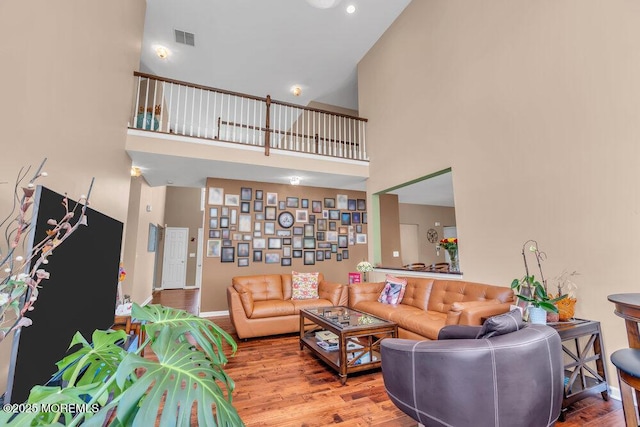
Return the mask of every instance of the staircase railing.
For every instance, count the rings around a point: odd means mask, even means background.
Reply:
[[[165,78],[136,72],[136,88],[133,100],[130,128],[172,134],[264,147],[265,155],[269,155],[271,149],[285,150],[359,160],[368,160],[366,148],[366,119],[274,100],[268,95],[264,98]]]

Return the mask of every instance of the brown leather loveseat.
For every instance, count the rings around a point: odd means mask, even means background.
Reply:
[[[288,333],[299,332],[299,315],[300,309],[311,307],[346,306],[348,295],[345,284],[325,282],[323,275],[318,273],[318,298],[308,299],[292,299],[292,274],[240,276],[232,278],[232,285],[227,288],[227,295],[230,317],[239,338],[246,338]]]
[[[427,339],[436,340],[440,329],[446,325],[482,325],[482,319],[509,311],[510,305],[515,303],[513,290],[508,287],[504,287],[463,281],[441,280],[431,278],[399,277],[407,280],[404,296],[399,304],[394,305],[378,302],[378,298],[385,286],[385,282],[375,283],[364,283],[349,285],[349,307],[398,323],[398,338],[421,340]]]

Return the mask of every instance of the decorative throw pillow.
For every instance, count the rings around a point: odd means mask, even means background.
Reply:
[[[319,298],[318,291],[318,278],[319,274],[318,272],[312,273],[301,273],[293,271],[292,274],[292,300],[317,299]]]
[[[517,331],[525,327],[525,325],[522,319],[522,314],[519,309],[515,309],[507,313],[500,315],[491,317],[484,322],[476,338],[488,338],[505,334]]]
[[[388,274],[386,277],[386,281],[385,286],[382,291],[377,301],[386,304],[398,304],[401,302],[405,292],[407,281]]]

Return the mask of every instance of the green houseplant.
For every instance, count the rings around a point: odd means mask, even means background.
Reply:
[[[103,426],[148,425],[158,418],[160,426],[191,426],[192,407],[197,414],[198,425],[215,426],[239,426],[244,425],[232,404],[233,380],[228,377],[223,368],[227,361],[223,348],[225,342],[231,347],[232,355],[238,348],[232,337],[211,321],[194,316],[184,311],[157,305],[140,306],[133,304],[132,317],[142,321],[147,337],[135,352],[127,352],[121,344],[127,338],[124,331],[94,331],[92,344],[77,333],[70,344],[76,350],[57,363],[62,382],[61,386],[37,386],[32,389],[26,407],[31,410],[17,413],[0,412],[0,424],[11,426],[61,424],[71,426]],[[143,359],[140,355],[144,349],[148,353]],[[149,357],[150,350],[158,360]]]
[[[541,309],[551,313],[558,313],[557,302],[567,297],[566,294],[554,297],[548,293],[548,291],[542,268],[542,261],[546,258],[546,254],[538,249],[538,243],[534,240],[527,240],[522,247],[522,253],[525,270],[525,276],[521,278],[512,280],[511,287],[516,293],[516,297],[521,301],[525,303],[525,308],[529,308],[528,313],[529,315],[537,309]],[[527,260],[527,250],[535,257],[540,275],[540,280],[536,280],[535,276],[530,272]],[[534,307],[532,309],[526,306]]]

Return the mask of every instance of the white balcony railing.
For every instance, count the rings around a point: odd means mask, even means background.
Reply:
[[[366,119],[315,109],[264,98],[187,83],[136,72],[136,91],[134,95],[130,128],[265,147],[266,156],[271,149],[286,150],[359,160],[367,160],[365,131]]]

